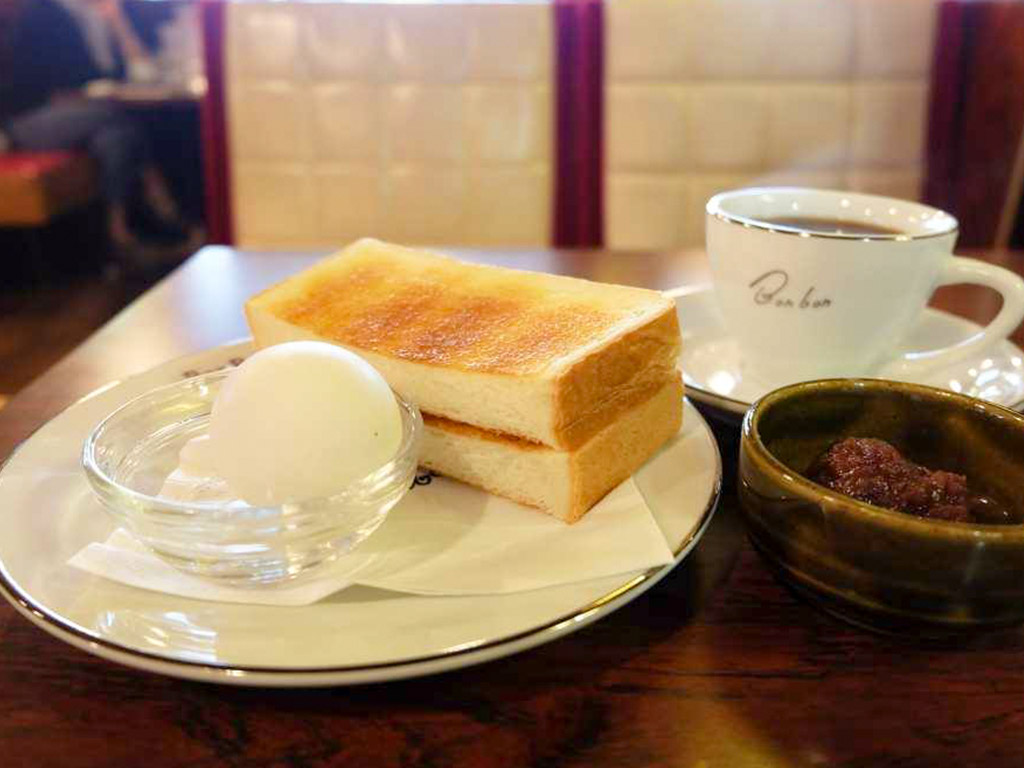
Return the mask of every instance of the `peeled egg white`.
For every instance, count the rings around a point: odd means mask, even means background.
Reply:
[[[234,371],[222,385],[212,410],[208,444],[203,450],[213,467],[239,497],[253,505],[273,505],[332,495],[393,459],[402,439],[402,419],[398,404],[388,384],[370,364],[356,354],[326,343],[305,340],[269,347],[254,354]]]

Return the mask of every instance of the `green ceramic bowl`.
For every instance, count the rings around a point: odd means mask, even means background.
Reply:
[[[983,525],[929,520],[860,502],[812,482],[803,475],[813,460],[836,441],[848,436],[887,439],[910,459],[930,468],[964,473],[972,491],[990,495],[1006,504],[1015,518],[1024,522],[1024,415],[952,392],[917,385],[879,380],[838,379],[803,383],[778,389],[756,402],[743,419],[739,464],[739,494],[751,540],[769,564],[797,591],[842,618],[877,630],[932,636],[1024,621],[1024,525]]]

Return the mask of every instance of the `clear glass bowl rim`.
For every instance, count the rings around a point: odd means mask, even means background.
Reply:
[[[128,487],[116,481],[102,469],[96,456],[105,431],[148,399],[155,399],[176,389],[199,386],[227,378],[235,370],[231,368],[200,375],[154,388],[133,398],[110,413],[92,429],[83,446],[81,463],[90,482],[94,487],[148,512],[155,511],[165,514],[182,516],[194,521],[199,517],[222,514],[227,507],[226,502],[181,502],[144,493]],[[405,473],[409,459],[415,461],[423,429],[422,417],[417,407],[392,390],[402,416],[402,439],[394,456],[386,463],[349,484],[337,493],[327,497],[319,497],[273,506],[247,506],[247,511],[272,510],[298,514],[329,504],[344,502]]]

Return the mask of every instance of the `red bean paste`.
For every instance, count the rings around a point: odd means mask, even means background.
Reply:
[[[864,502],[925,518],[969,523],[1006,524],[1014,523],[1007,509],[990,498],[970,491],[964,475],[941,470],[932,470],[914,463],[903,457],[895,447],[885,441],[871,438],[847,438],[832,445],[811,467],[808,474],[815,482]]]

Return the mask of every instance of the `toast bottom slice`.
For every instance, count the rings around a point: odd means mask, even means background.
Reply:
[[[424,430],[420,462],[423,467],[490,492],[539,509],[567,523],[573,523],[609,492],[633,473],[670,438],[676,434],[682,422],[683,388],[676,373],[673,378],[651,387],[651,394],[573,451],[564,451],[424,413]]]

